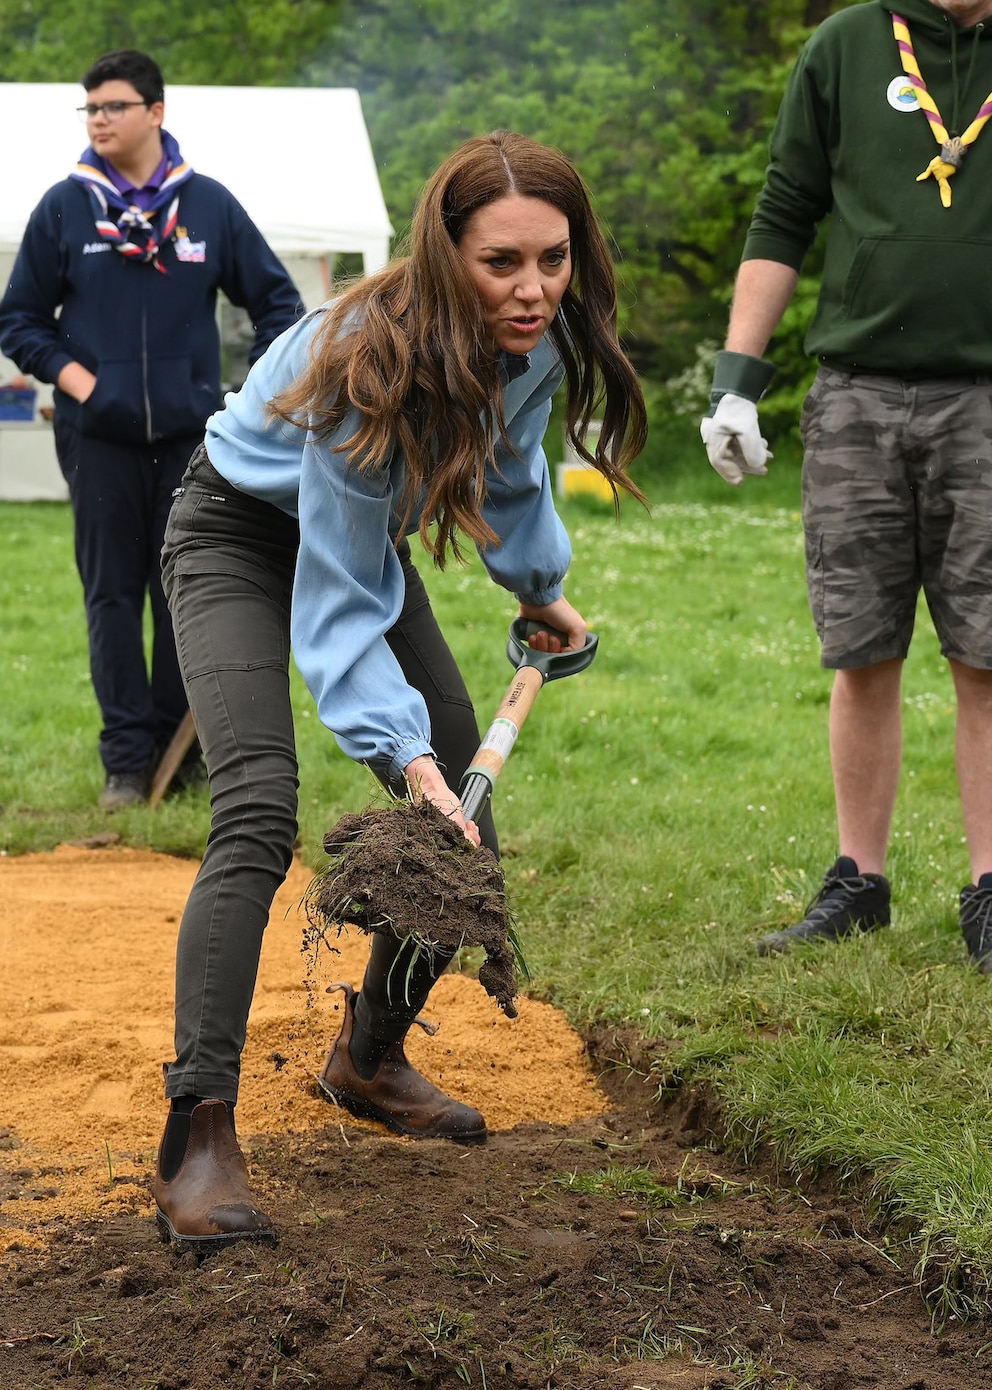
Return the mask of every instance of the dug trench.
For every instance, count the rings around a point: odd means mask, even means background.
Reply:
[[[390,1137],[321,1101],[311,1079],[339,1025],[341,995],[324,993],[325,982],[360,979],[366,948],[362,939],[328,940],[312,969],[303,968],[300,906],[311,877],[298,865],[272,911],[250,1026],[237,1119],[259,1199],[281,1230],[275,1250],[241,1244],[199,1261],[158,1241],[147,1184],[164,1112],[159,1069],[170,1053],[172,972],[177,922],[196,864],[143,851],[63,847],[52,854],[0,860],[0,1088],[0,1386],[12,1390],[76,1386],[99,1390],[241,1390],[250,1387],[438,1387],[684,1390],[744,1386],[802,1390],[987,1390],[992,1329],[979,1320],[934,1331],[911,1272],[853,1194],[785,1183],[766,1159],[747,1165],[722,1145],[719,1108],[705,1095],[659,1095],[644,1075],[663,1046],[600,1029],[584,1040],[545,1002],[523,996],[516,1021],[505,1017],[470,975],[449,973],[433,992],[427,1013],[441,1026],[433,1039],[415,1029],[410,1056],[434,1080],[481,1107],[492,1129],[487,1145],[467,1148]]]

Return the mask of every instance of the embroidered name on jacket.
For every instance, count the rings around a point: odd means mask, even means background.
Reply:
[[[112,249],[109,243],[100,241],[84,244],[82,251],[83,255],[101,253]]]

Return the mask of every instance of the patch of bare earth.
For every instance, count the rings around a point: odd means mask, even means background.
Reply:
[[[146,1182],[164,1114],[159,1067],[170,1054],[172,964],[177,923],[196,865],[143,852],[65,850],[0,862],[0,1095],[0,1386],[7,1390],[70,1386],[145,1390],[245,1390],[249,1387],[438,1387],[690,1390],[738,1385],[836,1390],[987,1390],[989,1325],[954,1325],[935,1337],[909,1272],[890,1261],[857,1203],[830,1192],[788,1190],[721,1150],[716,1112],[697,1098],[662,1107],[634,1073],[609,1067],[625,1050],[607,1033],[587,1047],[549,1005],[523,998],[518,1021],[506,1020],[474,979],[449,975],[432,995],[428,1014],[442,1026],[433,1039],[415,1030],[409,1050],[420,1068],[485,1111],[493,1132],[486,1146],[471,1148],[390,1138],[319,1100],[311,1079],[338,1028],[340,996],[323,994],[322,980],[361,979],[366,944],[343,936],[340,956],[324,951],[308,994],[299,909],[310,875],[296,867],[271,916],[246,1054],[238,1123],[261,1201],[280,1226],[277,1248],[235,1247],[199,1262],[158,1242]]]

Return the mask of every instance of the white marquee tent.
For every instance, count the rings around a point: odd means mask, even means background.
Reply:
[[[392,234],[357,91],[349,89],[176,86],[166,88],[166,128],[177,138],[185,158],[199,171],[221,181],[236,196],[290,270],[309,307],[327,297],[329,259],[338,253],[361,253],[366,274],[386,264]],[[0,84],[0,127],[5,133],[0,159],[0,285],[5,286],[30,213],[48,187],[65,177],[87,145],[86,131],[73,112],[86,98],[79,84]],[[0,427],[0,497],[51,496],[41,481],[54,467],[30,464],[27,479],[20,459],[28,452],[37,459],[41,439],[28,440],[35,427]],[[0,382],[9,380],[15,368],[0,357]],[[50,432],[45,432],[44,447],[52,454]],[[61,496],[61,479],[55,472],[54,487]]]
[[[166,88],[166,125],[194,168],[221,181],[234,193],[280,256],[317,256],[356,251],[364,255],[366,272],[380,268],[388,258],[390,227],[357,91],[351,89],[173,86]],[[77,122],[74,111],[86,98],[79,85],[0,83],[0,127],[5,133],[0,159],[0,251],[16,251],[30,212],[49,186],[66,176],[87,144],[85,127]]]

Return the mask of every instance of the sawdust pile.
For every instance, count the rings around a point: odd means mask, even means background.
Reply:
[[[52,854],[0,857],[0,934],[4,963],[0,987],[0,1250],[45,1242],[46,1223],[65,1216],[152,1210],[146,1184],[166,1114],[161,1066],[171,1056],[175,940],[181,913],[198,864],[141,850],[62,847]],[[295,1132],[347,1144],[347,1132],[364,1125],[320,1099],[312,1080],[341,1026],[340,997],[323,992],[332,979],[361,982],[369,943],[358,932],[340,936],[315,964],[301,952],[305,922],[301,906],[313,875],[298,863],[275,901],[266,934],[243,1064],[237,1128],[250,1152],[251,1135]],[[522,997],[516,1022],[501,1015],[475,979],[449,972],[433,991],[424,1014],[440,1026],[434,1038],[415,1028],[407,1045],[411,1059],[432,1081],[483,1110],[491,1131],[536,1121],[566,1124],[606,1108],[580,1039],[558,1011]]]

